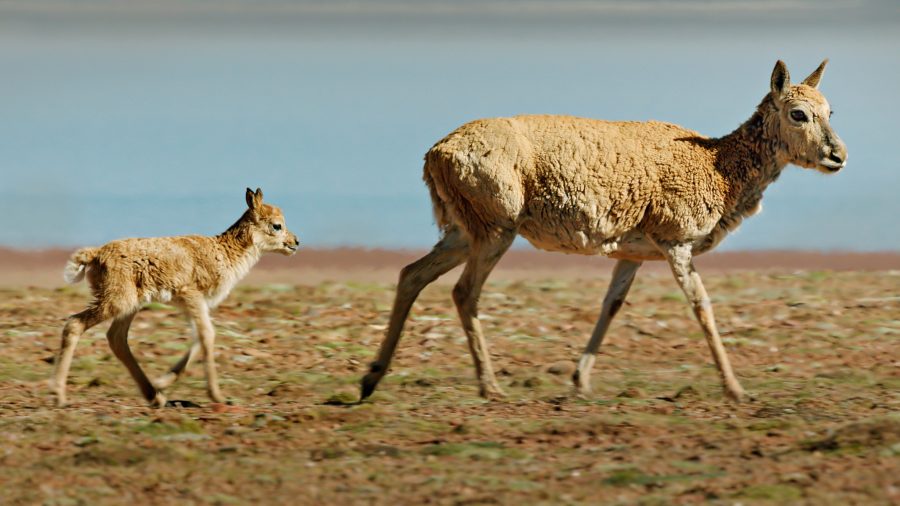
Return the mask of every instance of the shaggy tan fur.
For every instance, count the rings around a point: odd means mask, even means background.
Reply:
[[[76,282],[86,277],[95,298],[87,309],[69,318],[62,333],[62,345],[51,384],[59,405],[66,404],[66,380],[78,339],[87,329],[111,318],[115,318],[107,334],[110,347],[127,368],[148,401],[154,406],[165,406],[166,400],[161,390],[172,384],[202,349],[204,355],[209,397],[218,402],[225,400],[218,387],[213,348],[215,336],[208,310],[219,304],[256,263],[264,252],[278,252],[288,255],[295,253],[300,240],[287,229],[281,209],[264,203],[261,190],[252,191],[248,188],[246,194],[248,209],[241,218],[223,233],[215,237],[195,236],[126,239],[113,241],[99,248],[84,248],[74,252],[64,271],[67,281]],[[179,306],[185,311],[196,333],[196,338],[189,351],[166,375],[151,383],[132,355],[127,340],[129,326],[142,305],[151,301],[170,302]]]
[[[424,179],[431,193],[436,219],[445,236],[428,256],[403,269],[391,320],[379,357],[363,381],[363,397],[369,395],[387,370],[409,308],[424,285],[465,260],[467,266],[453,293],[470,344],[483,396],[503,395],[494,377],[477,316],[477,301],[483,281],[518,233],[540,249],[591,255],[600,254],[619,259],[595,332],[574,378],[582,393],[589,391],[589,369],[611,318],[622,303],[639,265],[646,260],[667,260],[690,301],[705,332],[728,394],[736,400],[744,394],[732,371],[715,327],[710,303],[690,259],[713,248],[745,218],[759,211],[762,193],[788,163],[831,173],[844,167],[847,149],[829,125],[830,105],[817,89],[826,61],[801,84],[792,86],[785,65],[778,61],[771,77],[771,89],[750,119],[729,135],[711,139],[676,125],[658,122],[613,122],[563,116],[523,116],[478,120],[464,125],[437,143],[425,156]]]

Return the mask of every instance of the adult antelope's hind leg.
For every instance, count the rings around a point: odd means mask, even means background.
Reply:
[[[668,261],[675,277],[683,290],[703,330],[724,386],[726,395],[736,401],[740,401],[744,396],[744,391],[734,374],[728,357],[716,327],[712,306],[699,274],[694,267],[692,260],[692,244],[677,244],[666,246],[661,245],[661,249]]]
[[[622,259],[618,261],[614,268],[611,281],[604,299],[600,314],[590,339],[580,360],[577,368],[573,376],[573,380],[578,391],[582,396],[591,393],[590,375],[597,353],[612,320],[623,304],[634,279],[636,273],[643,262]]]
[[[370,370],[363,378],[361,384],[361,400],[370,397],[379,382],[387,372],[411,307],[423,288],[444,274],[465,261],[469,243],[458,228],[452,228],[446,232],[444,236],[427,255],[413,263],[408,265],[401,270],[394,303],[385,337],[381,345],[377,359],[370,366]]]
[[[479,383],[480,396],[487,398],[499,398],[505,395],[498,383],[494,374],[491,361],[478,316],[478,302],[483,285],[493,268],[512,243],[517,233],[513,230],[506,230],[496,237],[473,245],[465,269],[453,290],[453,296],[468,342],[473,359]]]
[[[143,396],[153,407],[164,407],[166,403],[165,396],[154,387],[132,354],[128,342],[128,331],[136,313],[131,313],[115,319],[107,332],[107,337],[110,347],[115,355],[125,366],[141,391]]]
[[[74,352],[80,337],[85,331],[108,318],[100,306],[92,306],[87,309],[70,317],[66,322],[62,334],[60,351],[55,361],[55,367],[51,383],[51,390],[55,394],[57,405],[61,407],[66,405],[66,383]]]

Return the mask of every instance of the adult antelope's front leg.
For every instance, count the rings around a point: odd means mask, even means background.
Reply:
[[[660,248],[668,260],[674,275],[684,292],[703,330],[725,388],[726,395],[736,401],[740,401],[744,396],[744,391],[734,375],[730,362],[716,327],[711,303],[700,277],[692,262],[692,246],[689,242],[685,244],[660,245]]]
[[[636,274],[642,262],[622,259],[618,261],[615,265],[609,287],[603,302],[599,318],[584,352],[579,362],[577,369],[573,375],[573,380],[578,391],[582,396],[591,393],[590,375],[596,355],[611,322],[623,304]]]

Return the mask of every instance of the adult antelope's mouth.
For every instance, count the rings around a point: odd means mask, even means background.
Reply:
[[[846,165],[847,158],[845,153],[843,155],[833,152],[827,156],[822,156],[818,162],[818,166],[823,172],[830,173],[838,172],[840,170]]]
[[[829,173],[835,173],[842,169],[846,165],[846,161],[839,162],[832,160],[828,158],[824,158],[818,161],[819,168],[824,172]]]

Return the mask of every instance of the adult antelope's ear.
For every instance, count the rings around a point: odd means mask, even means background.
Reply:
[[[776,63],[771,76],[771,91],[778,95],[782,95],[786,92],[790,85],[790,75],[784,62],[779,59]]]
[[[257,188],[256,192],[254,192],[249,188],[247,188],[245,196],[247,204],[249,209],[254,210],[258,209],[262,203],[263,195],[261,189]]]
[[[825,68],[829,60],[826,58],[818,67],[815,71],[814,71],[807,77],[801,83],[817,89]]]

